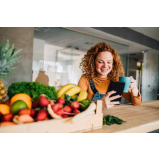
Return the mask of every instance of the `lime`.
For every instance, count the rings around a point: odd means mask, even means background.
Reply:
[[[87,109],[91,102],[89,99],[85,99],[81,101],[80,104],[80,111],[83,111]]]
[[[10,108],[10,112],[14,114],[18,114],[18,113],[21,109],[28,108],[27,104],[23,101],[22,100],[18,100],[16,101],[12,104]]]

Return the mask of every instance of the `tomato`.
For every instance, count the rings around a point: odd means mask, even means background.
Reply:
[[[77,109],[81,106],[80,105],[77,101],[72,101],[74,102],[71,102],[70,106],[72,107],[70,108]]]

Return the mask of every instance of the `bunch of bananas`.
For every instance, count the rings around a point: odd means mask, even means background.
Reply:
[[[57,95],[58,93],[58,97],[60,97],[64,98],[65,94],[66,94],[73,97],[74,98],[76,98],[78,96],[77,102],[78,101],[82,101],[82,100],[87,98],[87,94],[88,95],[86,91],[82,91],[79,86],[78,88],[76,85],[72,84],[67,84],[63,86],[58,90]]]

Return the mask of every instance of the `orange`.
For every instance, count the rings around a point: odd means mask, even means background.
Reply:
[[[0,104],[0,111],[2,114],[6,114],[10,113],[10,107],[8,105],[4,104]]]
[[[11,98],[10,102],[10,106],[12,106],[12,105],[15,101],[20,100],[24,101],[27,105],[30,110],[32,106],[31,97],[29,95],[22,93],[20,93],[15,95]]]

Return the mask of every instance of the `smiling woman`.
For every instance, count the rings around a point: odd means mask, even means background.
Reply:
[[[113,57],[111,53],[107,51],[103,51],[105,52],[100,52],[98,55],[95,60],[95,64],[97,73],[97,76],[102,77],[106,77],[109,72],[111,72],[113,64]]]
[[[99,43],[89,49],[87,53],[82,60],[80,64],[83,74],[80,79],[78,85],[81,89],[88,92],[88,96],[87,98],[93,101],[100,99],[103,101],[103,109],[112,107],[116,104],[120,104],[120,102],[116,101],[112,101],[122,96],[130,102],[135,105],[140,105],[141,101],[141,96],[136,86],[136,79],[135,81],[132,77],[132,81],[128,93],[123,93],[123,95],[118,95],[110,97],[111,95],[115,93],[115,91],[113,91],[107,92],[109,85],[111,81],[119,81],[119,77],[124,75],[124,70],[119,56],[115,49],[105,43]]]

